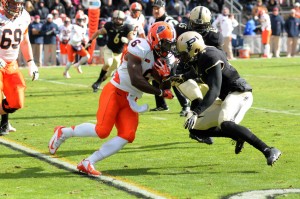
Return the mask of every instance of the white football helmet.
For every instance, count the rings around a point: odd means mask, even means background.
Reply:
[[[20,16],[24,8],[24,4],[25,4],[24,0],[1,0],[2,7],[5,12],[5,15],[8,19],[13,20]]]
[[[189,20],[189,27],[191,30],[199,32],[201,34],[208,31],[211,25],[211,20],[212,16],[210,10],[207,8],[203,6],[197,6],[191,10]]]
[[[115,10],[113,13],[112,18],[114,25],[118,27],[122,26],[125,20],[126,16],[124,12],[120,10]]]
[[[196,60],[197,54],[202,51],[206,48],[206,46],[201,35],[198,33],[194,31],[189,31],[182,34],[178,37],[176,46],[177,48],[177,53],[179,58],[181,62],[185,63]]]

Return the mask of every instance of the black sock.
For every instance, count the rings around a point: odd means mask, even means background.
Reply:
[[[1,116],[1,121],[0,126],[3,127],[8,125],[8,114],[4,114],[2,115]]]
[[[234,135],[229,133],[223,132],[220,128],[216,127],[212,127],[212,128],[205,130],[199,130],[193,129],[189,130],[189,132],[195,135],[197,135],[207,137],[225,137],[230,138],[236,140],[239,138]]]
[[[99,77],[96,82],[97,83],[102,83],[104,80],[105,74],[106,76],[107,71],[105,71],[102,69],[100,73]]]
[[[229,121],[226,121],[221,124],[221,129],[225,132],[229,132],[232,134],[234,134],[250,144],[263,153],[265,153],[265,149],[268,148],[269,148],[265,143],[256,136],[247,128]]]

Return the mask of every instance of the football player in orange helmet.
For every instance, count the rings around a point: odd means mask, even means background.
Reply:
[[[144,15],[142,13],[142,6],[140,3],[136,2],[135,2],[131,4],[130,8],[130,12],[129,16],[128,14],[124,23],[132,25],[134,29],[134,32],[135,36],[141,37],[144,38],[146,37],[145,30],[144,32],[145,19]]]
[[[19,54],[20,49],[25,59],[26,60],[29,68],[29,74],[32,78],[32,80],[37,80],[39,76],[37,67],[33,59],[33,55],[28,33],[28,27],[31,21],[30,15],[28,13],[24,8],[24,0],[1,0],[2,6],[0,10],[1,25],[0,32],[0,37],[2,42],[0,42],[0,93],[1,91],[0,100],[0,112],[2,119],[0,129],[0,135],[8,134],[9,130],[8,118],[8,114],[14,112],[19,109],[24,107],[25,89],[26,87],[24,78],[18,67],[17,59]],[[2,92],[7,97],[3,98]]]
[[[77,167],[78,170],[89,175],[98,176],[102,174],[93,167],[96,163],[120,151],[125,145],[134,141],[138,124],[138,119],[139,113],[144,112],[148,110],[148,105],[138,105],[136,101],[145,93],[161,96],[172,100],[173,96],[169,89],[160,89],[153,86],[148,81],[154,70],[157,70],[159,74],[165,77],[171,74],[170,73],[163,61],[158,63],[159,56],[154,51],[154,47],[169,52],[170,48],[160,46],[166,43],[174,43],[175,33],[166,22],[158,22],[158,24],[153,24],[149,31],[153,34],[150,41],[144,38],[135,38],[129,42],[127,52],[124,57],[121,64],[118,68],[110,82],[105,85],[101,93],[99,100],[99,105],[97,113],[97,121],[96,125],[91,123],[84,123],[70,127],[64,127],[60,126],[55,128],[54,133],[48,144],[50,154],[55,154],[60,145],[67,139],[73,137],[98,137],[102,139],[108,138],[114,125],[117,129],[117,135],[112,137],[101,146],[101,148],[79,163]],[[150,42],[157,39],[157,44],[153,46]]]
[[[76,54],[80,55],[81,56],[80,60],[76,63],[74,64],[75,68],[77,68],[78,73],[83,73],[81,67],[81,65],[87,62],[90,57],[90,55],[86,49],[84,48],[83,43],[85,43],[86,39],[86,30],[84,27],[84,13],[80,11],[75,15],[76,24],[73,24],[71,29],[70,38],[70,39],[67,45],[68,60],[63,75],[66,78],[71,78],[71,77],[68,71],[72,65],[75,61],[75,58]]]

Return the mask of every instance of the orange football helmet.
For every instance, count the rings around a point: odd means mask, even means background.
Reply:
[[[130,8],[131,16],[134,18],[138,18],[140,16],[142,9],[142,5],[140,3],[136,2],[135,2],[131,4]]]
[[[77,11],[76,16],[75,14],[76,23],[77,25],[82,26],[83,26],[84,20],[84,13],[81,11]]]
[[[1,0],[2,7],[5,12],[5,16],[9,19],[13,20],[17,18],[22,12],[24,8],[24,4],[25,4],[24,0]]]
[[[166,22],[161,21],[153,24],[152,25],[149,30],[147,38],[150,44],[151,44],[151,48],[160,56],[163,57],[167,57],[171,51],[172,53],[175,48],[176,48],[175,44],[176,42],[175,37],[176,39],[176,33],[174,29],[171,25]]]

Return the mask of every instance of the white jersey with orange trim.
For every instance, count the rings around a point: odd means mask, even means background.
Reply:
[[[146,39],[141,38],[137,38],[132,40],[128,43],[127,53],[131,53],[133,55],[140,58],[142,62],[141,64],[142,66],[142,71],[143,75],[146,79],[151,77],[152,67],[154,63],[154,55],[152,50],[151,49],[150,45]],[[138,98],[142,97],[143,92],[139,90],[131,84],[131,82],[129,74],[127,69],[127,65],[128,61],[123,58],[121,65],[118,67],[117,72],[113,75],[115,76],[111,79],[111,83],[118,88],[122,90],[130,93]]]
[[[271,30],[271,23],[269,14],[265,13],[260,16],[261,28],[263,30]]]
[[[73,24],[72,27],[71,31],[69,44],[73,46],[79,46],[81,45],[83,40],[85,39],[86,35],[86,29],[76,24]]]
[[[60,41],[69,41],[72,29],[72,26],[74,25],[70,24],[67,26],[64,25],[60,27],[60,33],[59,37]]]
[[[134,18],[130,15],[126,16],[126,19],[124,23],[129,24],[132,26],[133,26],[134,30],[134,34],[138,36],[139,34],[143,34],[143,33],[145,34],[144,28],[143,26],[145,22],[145,18],[143,14],[141,14],[138,18]]]
[[[3,10],[0,10],[0,56],[5,62],[9,63],[18,59],[20,44],[22,42],[24,38],[24,33],[25,35],[28,31],[28,27],[31,21],[29,13],[24,9],[20,16],[15,19],[16,20],[11,20],[6,17]]]

